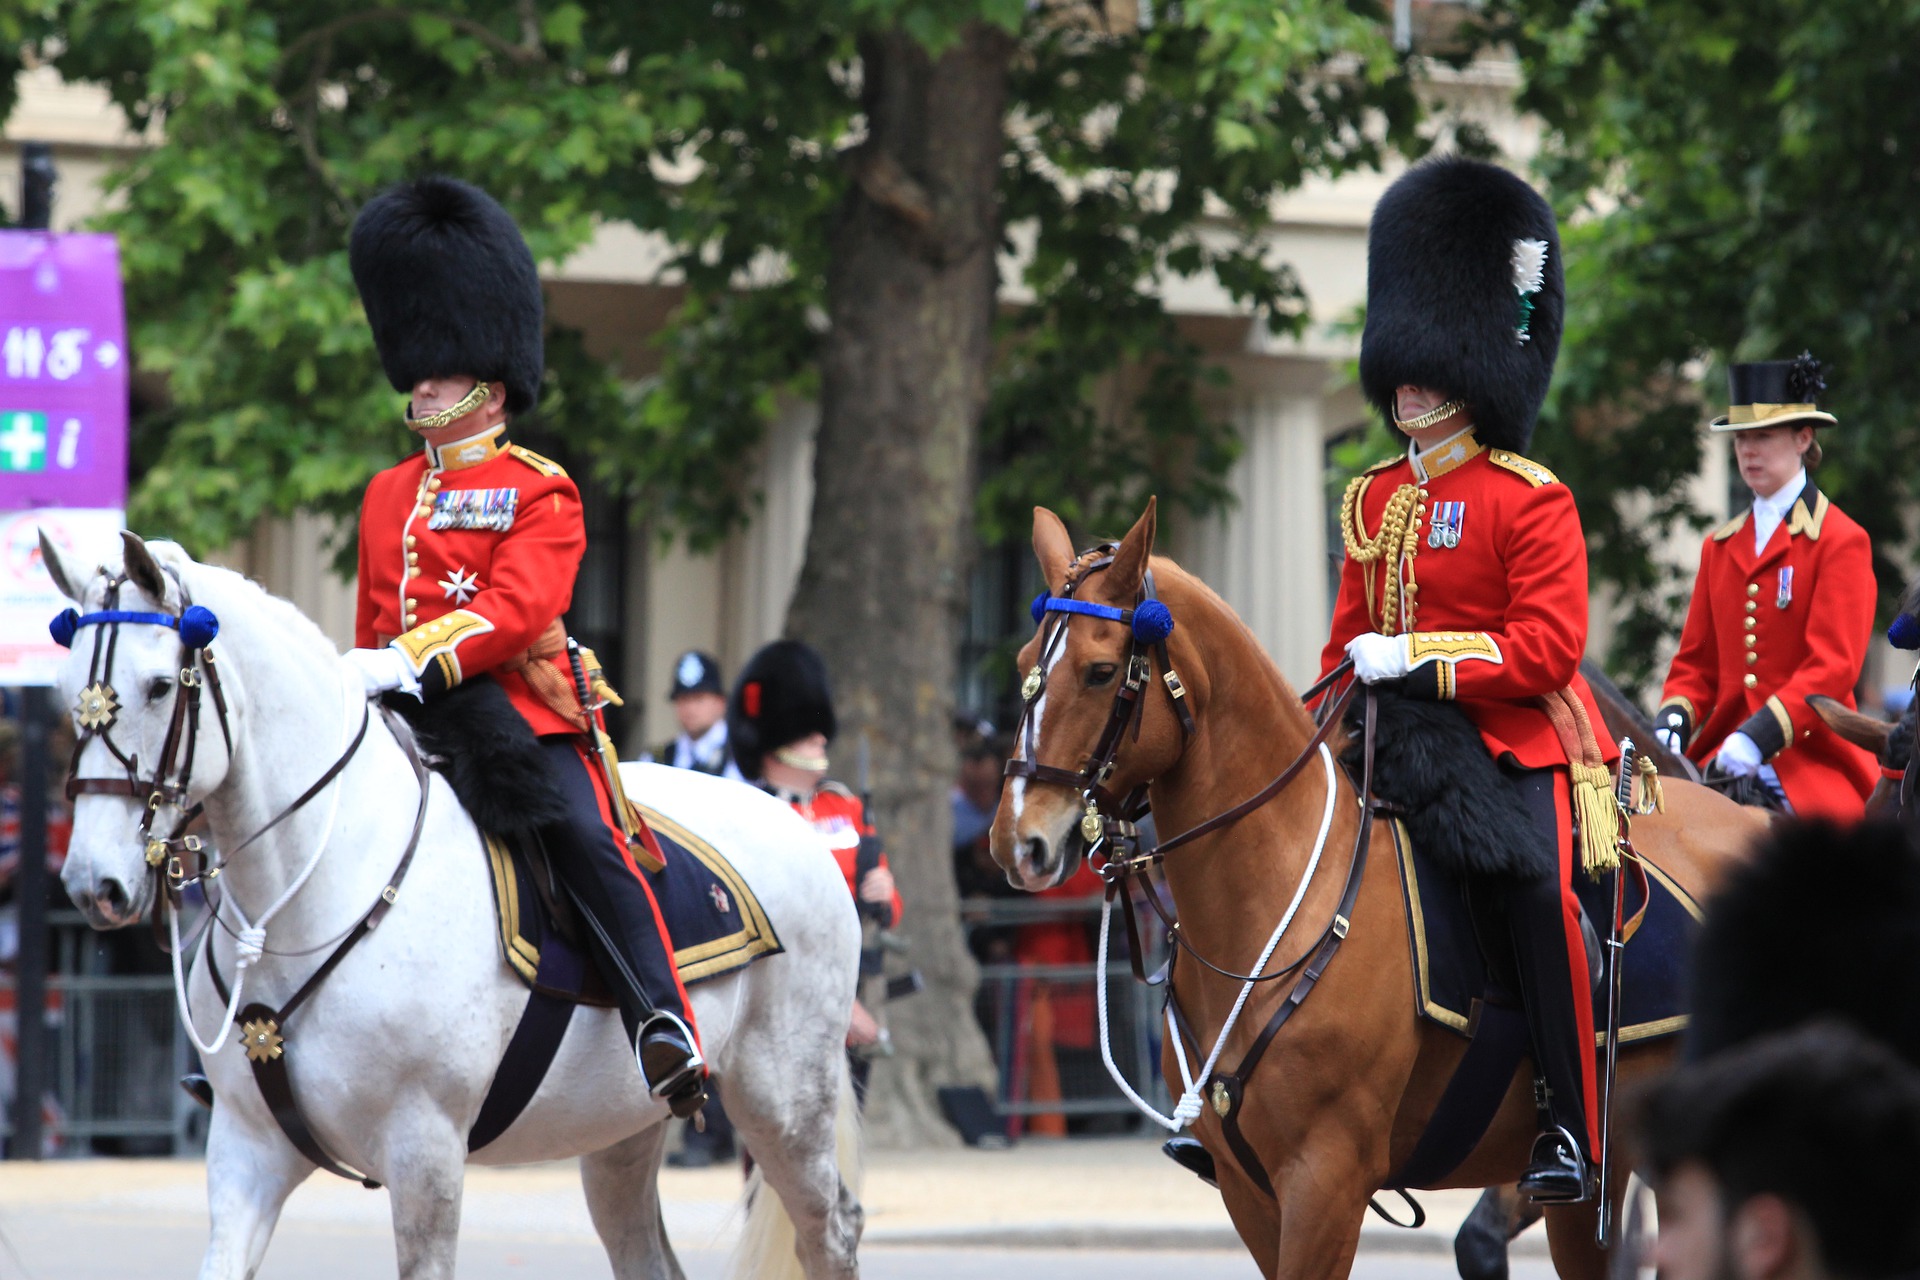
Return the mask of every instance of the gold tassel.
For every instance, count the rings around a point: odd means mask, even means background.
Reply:
[[[1605,767],[1574,761],[1569,763],[1573,807],[1581,838],[1583,868],[1594,878],[1620,866],[1618,843],[1620,831],[1619,808],[1613,795],[1611,771]]]
[[[1641,813],[1664,813],[1666,808],[1663,789],[1657,765],[1648,756],[1639,756],[1637,760],[1639,776],[1642,788],[1642,798]]]

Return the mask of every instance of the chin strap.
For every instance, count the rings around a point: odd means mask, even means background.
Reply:
[[[490,383],[480,381],[458,402],[447,408],[428,415],[416,417],[413,413],[410,399],[404,413],[405,420],[410,429],[419,432],[441,429],[476,411],[488,402],[491,397]]]

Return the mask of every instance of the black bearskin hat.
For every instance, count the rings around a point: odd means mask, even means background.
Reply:
[[[1494,165],[1458,157],[1440,157],[1418,163],[1392,184],[1374,211],[1369,234],[1367,308],[1358,367],[1367,399],[1392,422],[1396,387],[1426,386],[1465,401],[1482,444],[1524,452],[1548,388],[1562,333],[1565,280],[1556,220],[1546,201],[1517,175]]]
[[[1777,830],[1706,905],[1706,921],[1694,949],[1688,1055],[1697,1058],[1822,1017],[1839,1017],[1920,1067],[1920,877],[1920,853],[1899,826],[1870,822],[1846,829],[1824,822],[1792,823]]]
[[[393,186],[370,201],[355,220],[350,239],[350,264],[385,372],[396,390],[405,392],[423,378],[464,376],[505,383],[507,411],[522,414],[537,402],[543,370],[543,299],[534,259],[515,222],[495,200],[472,185],[447,177],[429,177]]]
[[[727,715],[729,743],[742,774],[750,779],[761,776],[763,756],[818,731],[831,740],[838,731],[826,666],[818,651],[797,640],[777,640],[763,647],[747,663],[729,700]]]

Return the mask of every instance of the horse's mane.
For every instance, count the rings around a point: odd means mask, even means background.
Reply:
[[[1305,716],[1306,710],[1297,692],[1262,643],[1228,602],[1198,576],[1184,569],[1170,557],[1155,553],[1150,558],[1150,564],[1163,597],[1165,586],[1171,582],[1178,590],[1197,598],[1199,603],[1218,612],[1230,625],[1229,631],[1237,631],[1252,656],[1254,669],[1280,691],[1282,704],[1295,709]],[[1183,609],[1174,607],[1175,625],[1180,625]]]
[[[194,560],[176,543],[155,539],[146,545],[157,561],[179,572],[195,602],[213,609],[225,629],[231,624],[236,630],[266,629],[276,637],[276,641],[296,646],[312,645],[317,657],[336,658],[339,654],[332,640],[292,602],[271,593],[261,584],[235,570]]]

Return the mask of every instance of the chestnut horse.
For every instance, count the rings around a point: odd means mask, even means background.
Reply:
[[[1331,938],[1365,819],[1372,847],[1339,949],[1246,1083],[1236,1118],[1273,1191],[1264,1191],[1234,1157],[1214,1109],[1202,1107],[1194,1132],[1216,1160],[1221,1192],[1238,1234],[1266,1276],[1301,1280],[1349,1273],[1368,1201],[1411,1153],[1465,1049],[1466,1041],[1415,1016],[1408,933],[1390,834],[1380,819],[1366,819],[1354,783],[1315,748],[1316,722],[1256,640],[1227,605],[1198,579],[1152,553],[1155,525],[1152,502],[1110,557],[1077,554],[1059,517],[1037,508],[1033,545],[1050,592],[1097,606],[1094,614],[1055,615],[1018,658],[1029,677],[1021,756],[1031,768],[1013,768],[990,834],[993,855],[1015,886],[1037,891],[1064,881],[1088,850],[1081,824],[1088,791],[1065,780],[1104,751],[1113,757],[1102,793],[1119,797],[1145,786],[1163,845],[1240,805],[1299,761],[1298,773],[1265,802],[1167,853],[1163,869],[1187,950],[1224,970],[1250,971],[1297,896],[1297,922],[1280,941],[1267,968],[1286,976],[1256,985],[1218,1061],[1230,1070],[1292,990],[1302,953]],[[1697,897],[1709,891],[1767,821],[1703,787],[1667,780],[1665,813],[1634,820],[1635,846]],[[1530,1067],[1521,1065],[1486,1136],[1443,1185],[1480,1188],[1517,1179],[1536,1133]],[[1185,961],[1175,965],[1174,993],[1204,1054],[1242,997],[1243,983]],[[1596,1205],[1549,1208],[1550,1247],[1560,1276],[1600,1279],[1607,1260],[1595,1243]],[[1152,589],[1174,620],[1161,655],[1113,617],[1143,602],[1150,568]],[[1114,706],[1131,658],[1155,658],[1138,709],[1116,734]],[[1662,1069],[1674,1052],[1671,1040],[1622,1049],[1619,1076],[1624,1084]],[[1161,1064],[1176,1097],[1184,1088],[1171,1036]],[[1043,648],[1041,637],[1065,627],[1063,639]]]

